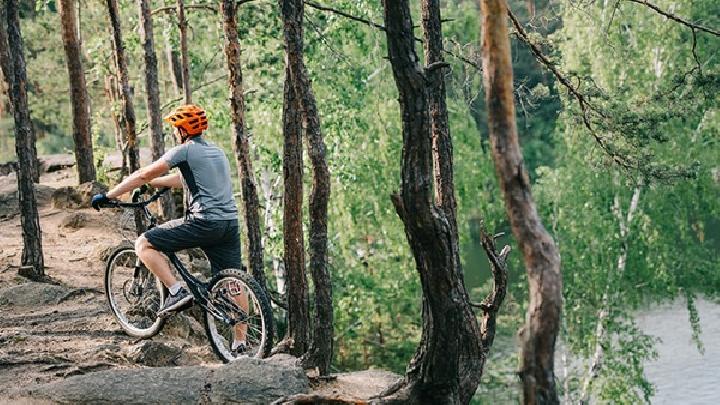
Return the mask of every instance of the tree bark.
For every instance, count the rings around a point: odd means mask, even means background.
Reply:
[[[82,64],[81,45],[78,35],[78,30],[76,22],[75,0],[61,0],[57,2],[62,28],[62,34],[68,71],[73,112],[73,136],[75,148],[76,165],[80,184],[96,180],[96,173],[93,156],[92,135],[90,109],[90,103]]]
[[[277,347],[287,347],[290,353],[299,357],[308,350],[309,326],[308,287],[305,271],[302,211],[303,193],[302,124],[299,98],[292,84],[288,61],[286,56],[286,61],[283,112],[283,132],[284,136],[283,159],[284,195],[283,228],[284,254],[283,260],[285,264],[288,286],[288,327],[284,341],[279,343]],[[286,26],[286,31],[293,28]],[[290,0],[279,0],[283,3]],[[282,8],[286,5],[281,3]]]
[[[451,210],[454,218],[454,206],[438,207],[433,202],[433,147],[431,118],[429,111],[430,99],[426,76],[417,61],[411,16],[407,0],[384,0],[384,4],[388,53],[398,91],[403,123],[402,179],[400,195],[393,195],[393,203],[404,224],[404,229],[414,257],[421,282],[424,302],[422,335],[420,344],[403,381],[383,394],[383,400],[394,402],[455,404],[469,402],[479,383],[486,356],[481,339],[482,333],[471,307],[462,279],[460,265],[457,229],[450,224],[451,219],[444,210]]]
[[[444,63],[440,8],[440,0],[422,0],[422,23],[424,35],[425,62],[428,67],[427,76],[429,84],[429,104],[432,132],[433,167],[434,177],[435,203],[445,212],[453,228],[457,228],[455,215],[456,209],[456,202],[454,194],[453,161],[452,157],[453,147],[448,122],[444,76],[446,71]]]
[[[12,6],[8,3],[4,6],[0,4],[0,16],[3,20],[0,24],[0,68],[2,69],[8,89],[8,98],[10,109],[12,112],[14,85],[17,76],[14,70],[17,62],[16,59],[19,56],[14,54],[12,48],[14,44],[11,42],[15,38],[21,39],[20,32],[18,3],[14,2]],[[36,136],[31,122],[26,135],[30,137],[28,141],[31,146],[26,152],[31,155],[30,163],[27,168],[34,183],[39,183],[39,162],[37,158],[36,143]],[[27,95],[26,83],[24,81],[22,85],[26,99]],[[23,69],[25,69],[24,55],[20,54],[22,58]],[[17,29],[17,38],[11,31]],[[27,73],[23,70],[22,74],[25,78]],[[14,11],[16,15],[10,15]],[[17,25],[14,27],[10,26],[13,24]]]
[[[6,102],[3,102],[0,107],[4,112],[5,110],[12,114],[11,102],[12,81],[14,77],[7,38],[6,23],[7,25],[6,8],[4,5],[0,5],[0,69],[3,81],[0,85],[1,94],[7,97]]]
[[[11,78],[11,89],[10,93],[15,125],[15,145],[18,158],[18,189],[23,239],[23,247],[19,274],[29,278],[39,280],[44,278],[44,260],[42,248],[42,236],[34,190],[33,167],[37,173],[37,164],[33,132],[28,102],[26,85],[27,81],[25,59],[23,53],[23,42],[21,34],[19,16],[19,5],[17,0],[6,0],[7,38],[9,61],[9,69],[5,70],[8,66],[2,66],[5,76]]]
[[[129,78],[127,64],[125,57],[121,25],[119,18],[116,0],[106,0],[111,25],[113,33],[112,42],[120,82],[119,84],[122,107],[122,112],[128,160],[130,172],[133,172],[139,169],[139,161],[138,148],[136,134],[136,119],[134,109],[132,102],[132,96],[129,83]]]
[[[153,161],[159,160],[164,153],[165,147],[160,104],[158,72],[158,63],[154,43],[153,22],[150,8],[148,4],[148,0],[138,0],[139,15],[140,21],[140,39],[143,46],[145,63],[145,78],[147,102],[147,117],[149,125],[152,156]],[[171,194],[166,194],[161,199],[162,216],[164,220],[168,220],[174,217],[174,204]]]
[[[327,257],[327,210],[330,191],[329,173],[325,156],[325,144],[322,136],[319,116],[312,87],[303,58],[303,22],[304,6],[302,0],[290,0],[281,2],[285,33],[285,44],[291,83],[299,100],[306,137],[308,155],[312,164],[313,182],[309,204],[310,226],[309,257],[314,289],[314,302],[315,316],[313,324],[312,344],[303,361],[305,367],[318,367],[321,375],[325,375],[329,372],[332,356],[333,323],[332,290],[330,275],[326,265]]]
[[[177,4],[176,9],[180,33],[181,59],[182,84],[184,99],[184,104],[192,104],[192,94],[190,86],[189,69],[187,38],[187,21],[185,14],[184,0],[177,0]]]
[[[182,70],[179,53],[175,50],[174,50],[171,42],[169,38],[165,38],[165,46],[168,69],[168,72],[171,79],[173,90],[176,94],[180,95],[182,91]]]
[[[245,125],[243,84],[242,67],[240,57],[241,52],[238,39],[236,16],[236,2],[232,0],[223,0],[222,8],[224,23],[225,45],[225,51],[228,67],[230,102],[230,107],[235,134],[234,147],[244,206],[244,213],[248,237],[248,253],[250,268],[254,277],[265,291],[267,291],[263,259],[263,251],[259,211],[260,210],[258,193],[253,172],[248,135]]]
[[[529,285],[529,305],[526,325],[520,330],[521,354],[519,374],[523,383],[524,404],[554,404],[559,403],[555,385],[554,364],[554,348],[559,329],[562,298],[562,291],[559,254],[553,240],[541,223],[531,194],[529,178],[525,169],[518,139],[513,100],[513,80],[509,38],[506,19],[507,7],[505,0],[479,0],[483,17],[481,25],[483,42],[482,49],[483,73],[491,146],[496,169],[513,233],[523,254]]]

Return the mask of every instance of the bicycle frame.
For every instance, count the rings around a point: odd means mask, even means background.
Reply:
[[[208,298],[207,284],[194,277],[185,267],[174,252],[162,252],[169,258],[170,262],[175,268],[186,283],[197,303],[214,317],[220,321],[233,326],[237,323],[245,321],[248,317],[247,313],[235,303],[221,296],[223,305],[227,305],[240,315],[240,319],[233,319],[229,317],[221,310],[216,307]],[[132,194],[132,203],[125,203],[117,202],[112,205],[127,208],[141,209],[143,214],[149,223],[147,231],[157,226],[157,220],[147,207],[151,203],[159,198],[167,189],[163,189],[158,191],[149,199],[145,201],[139,201],[141,193],[137,191]],[[143,266],[135,265],[134,279],[141,278],[141,270]]]

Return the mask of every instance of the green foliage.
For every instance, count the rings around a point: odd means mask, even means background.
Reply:
[[[536,61],[525,45],[513,38],[513,57],[519,134],[540,214],[561,249],[565,304],[563,330],[557,349],[568,357],[567,378],[558,370],[559,386],[567,386],[571,399],[579,394],[596,342],[596,319],[605,291],[612,291],[604,341],[605,361],[591,392],[598,401],[617,403],[649,402],[653,389],[643,374],[643,363],[654,356],[655,337],[644,335],[633,322],[633,315],[649,303],[685,297],[696,344],[702,350],[699,316],[693,303],[696,297],[716,297],[720,291],[720,210],[719,193],[720,85],[720,40],[698,32],[694,55],[691,31],[634,2],[583,2],[537,0],[531,35],[597,108],[591,114],[594,133],[585,128],[577,102]],[[329,212],[329,262],[334,286],[336,369],[386,368],[402,373],[413,354],[421,334],[420,284],[402,226],[388,197],[399,187],[402,135],[396,89],[386,57],[385,33],[343,17],[305,7],[305,56],[320,114],[332,184]],[[480,403],[518,402],[514,333],[523,322],[527,303],[527,286],[520,253],[512,238],[489,150],[481,71],[457,58],[446,54],[451,67],[446,78],[453,144],[459,227],[465,279],[473,301],[480,301],[490,289],[488,264],[479,243],[479,225],[482,220],[491,231],[508,233],[500,242],[512,245],[509,292],[498,322],[498,335],[485,368],[482,386],[475,400]],[[282,173],[282,98],[284,74],[282,27],[275,2],[250,2],[239,6],[238,29],[241,44],[247,120],[256,175],[267,173],[272,184]],[[39,153],[72,151],[71,112],[58,15],[54,1],[39,1],[22,12],[31,108],[39,135]],[[190,66],[193,101],[207,108],[210,121],[209,138],[232,156],[232,137],[220,15],[205,9],[188,9]],[[86,75],[92,102],[94,142],[98,161],[116,145],[111,113],[120,110],[105,97],[105,76],[113,72],[106,11],[102,2],[86,2],[81,9],[81,29]],[[445,49],[479,64],[479,11],[475,0],[443,2]],[[129,0],[119,2],[141,145],[147,146],[143,59],[137,31],[137,3]],[[166,45],[179,48],[177,19],[172,12],[154,15],[163,112],[180,103],[180,94],[171,84]],[[657,0],[657,6],[709,26],[720,27],[720,4],[714,1]],[[282,212],[277,200],[268,202],[261,194],[261,206],[273,203],[270,215],[279,228],[265,234],[266,262],[282,257]],[[382,22],[381,3],[337,0],[331,6],[368,20]],[[640,186],[640,203],[624,241],[614,207],[616,197],[626,215],[634,188]],[[631,171],[617,167],[591,136],[609,140],[609,149],[636,163]],[[512,0],[509,7],[525,22],[531,19],[525,1]],[[11,136],[0,135],[0,160],[13,156]],[[623,246],[627,248],[626,271],[616,271]],[[174,0],[152,1],[152,8],[174,5]],[[0,124],[2,135],[11,131],[7,117]],[[306,161],[306,190],[310,189],[310,164]],[[281,201],[282,181],[273,196]],[[419,7],[413,12],[419,25]],[[97,173],[109,182],[102,168]]]

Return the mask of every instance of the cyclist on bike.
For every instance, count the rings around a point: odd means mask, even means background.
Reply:
[[[135,248],[137,255],[149,270],[169,289],[170,293],[157,315],[163,316],[189,307],[193,297],[172,274],[168,262],[162,252],[174,252],[190,248],[199,247],[205,252],[211,263],[213,274],[223,269],[230,268],[242,269],[238,224],[238,212],[233,192],[229,161],[221,149],[203,139],[202,135],[208,126],[205,110],[195,105],[181,105],[163,119],[172,126],[179,145],[169,150],[157,161],[133,173],[106,194],[95,195],[92,199],[92,207],[98,209],[104,204],[144,184],[159,188],[166,187],[183,188],[187,199],[187,213],[184,219],[171,220],[142,234],[136,241]],[[235,338],[232,347],[233,351],[244,351],[245,326],[236,326]],[[247,296],[237,297],[240,306],[247,306]],[[179,168],[179,173],[167,174],[172,168]]]

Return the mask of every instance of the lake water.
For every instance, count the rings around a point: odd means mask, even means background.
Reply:
[[[645,333],[661,338],[661,342],[656,346],[659,356],[656,360],[646,363],[645,367],[646,377],[656,386],[656,393],[652,400],[653,404],[713,405],[720,404],[720,305],[701,299],[696,300],[702,332],[701,337],[705,349],[702,355],[693,341],[685,300],[679,299],[673,303],[659,306],[639,313],[636,319],[639,325]]]

